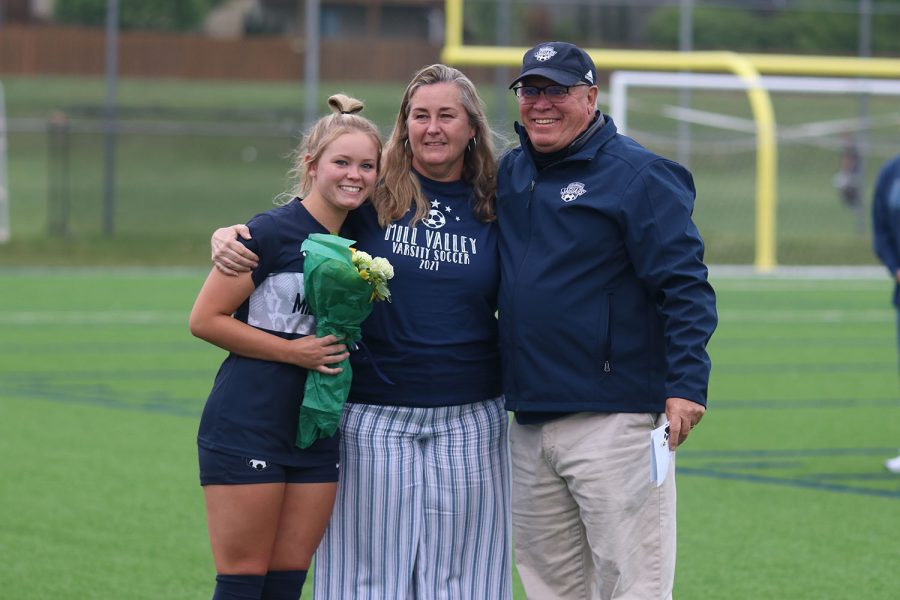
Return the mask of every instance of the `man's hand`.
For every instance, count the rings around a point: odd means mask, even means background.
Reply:
[[[212,260],[216,269],[223,274],[230,276],[236,276],[242,272],[247,272],[255,268],[258,264],[258,256],[237,240],[238,236],[247,239],[251,239],[249,228],[242,223],[228,227],[217,229],[211,238]]]
[[[699,423],[706,410],[704,406],[687,399],[675,397],[669,397],[666,402],[666,413],[669,423],[669,449],[673,451],[687,439],[691,429]]]

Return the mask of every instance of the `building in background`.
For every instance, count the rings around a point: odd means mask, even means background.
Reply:
[[[54,0],[3,0],[0,4],[0,24],[5,23],[25,23],[44,22],[52,19]]]
[[[303,77],[305,45],[305,0],[226,0],[217,4],[193,31],[146,30],[133,26],[123,26],[119,36],[119,73],[126,77],[161,77],[207,79],[296,80]],[[320,76],[322,80],[403,81],[423,65],[439,60],[443,38],[443,0],[320,0]],[[6,18],[0,17],[0,74],[98,76],[104,74],[104,30],[93,13],[93,25],[54,23],[54,0],[2,0]],[[120,19],[126,14],[120,0]]]
[[[354,38],[385,39],[418,39],[439,47],[443,40],[444,0],[320,0],[320,29],[323,39]],[[273,34],[298,35],[303,31],[305,24],[305,0],[252,0],[253,8],[247,11],[244,31],[248,34]]]

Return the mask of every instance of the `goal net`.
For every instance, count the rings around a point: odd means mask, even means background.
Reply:
[[[900,151],[899,80],[881,79],[764,76],[759,79],[771,98],[776,130],[777,177],[774,237],[778,264],[856,264],[873,262],[868,220],[873,182],[882,163]],[[609,81],[609,110],[620,130],[658,153],[689,165],[699,191],[694,215],[708,246],[707,258],[710,263],[751,264],[758,241],[755,227],[757,128],[746,93],[746,83],[734,75],[687,73],[616,71]]]

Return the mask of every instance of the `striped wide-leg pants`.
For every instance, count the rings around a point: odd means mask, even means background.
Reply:
[[[348,599],[396,600],[505,600],[511,598],[510,483],[507,430],[509,421],[501,398],[470,404],[432,408],[346,404],[341,426],[341,462],[338,495],[330,523],[316,555],[314,586],[316,600]]]

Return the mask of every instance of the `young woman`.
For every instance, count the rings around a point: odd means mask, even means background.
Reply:
[[[335,511],[316,557],[316,598],[447,598],[504,600],[511,597],[507,416],[500,397],[498,338],[495,315],[499,274],[494,206],[496,162],[484,107],[471,81],[456,69],[434,64],[417,72],[405,91],[392,135],[385,147],[383,166],[375,197],[348,218],[346,233],[361,249],[389,259],[394,266],[391,303],[379,303],[363,325],[363,341],[371,352],[352,352],[353,384],[341,425],[341,475]],[[213,237],[216,266],[228,273],[255,260],[234,240],[236,228],[219,229]],[[390,386],[379,377],[379,370],[395,384]]]
[[[252,237],[244,243],[260,258],[255,269],[233,278],[212,270],[197,297],[190,318],[191,333],[230,352],[218,372],[201,419],[198,436],[200,479],[204,491],[212,550],[217,573],[214,600],[249,599],[296,600],[300,595],[308,567],[331,514],[338,478],[338,436],[321,440],[304,451],[295,446],[299,410],[308,369],[332,375],[336,370],[327,366],[349,356],[344,345],[333,336],[315,338],[315,321],[304,301],[302,242],[312,233],[338,232],[350,210],[357,208],[374,191],[382,146],[376,126],[356,113],[363,109],[360,102],[339,94],[328,99],[333,113],[316,122],[298,150],[293,173],[300,179],[291,201],[253,218],[248,224]]]

